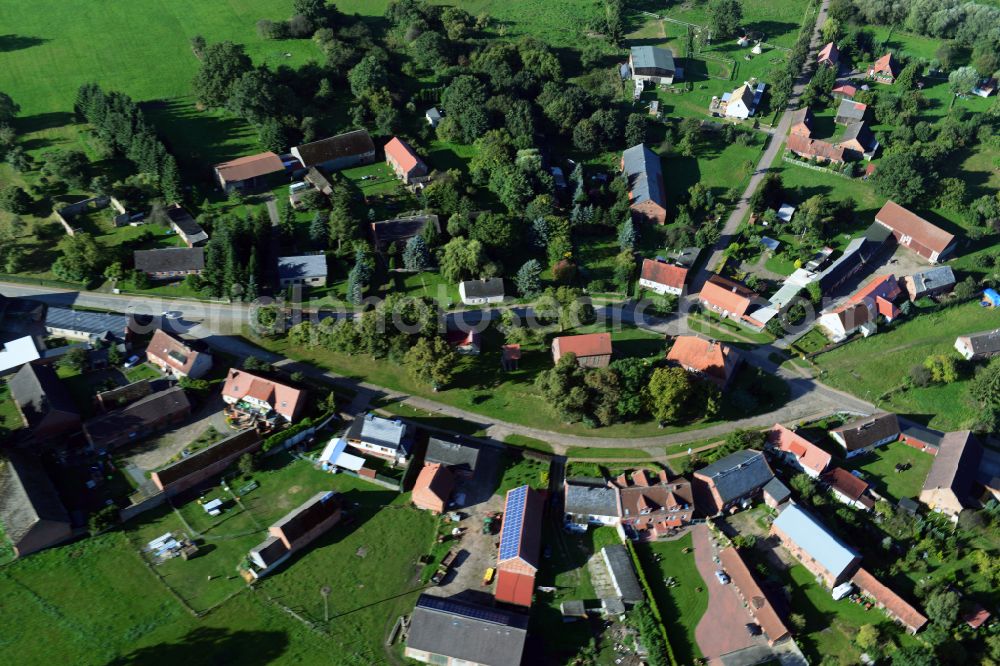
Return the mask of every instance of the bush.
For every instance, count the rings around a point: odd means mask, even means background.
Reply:
[[[91,535],[96,535],[108,529],[117,525],[120,521],[120,515],[117,506],[112,505],[104,507],[99,511],[89,516],[88,523],[88,529]]]

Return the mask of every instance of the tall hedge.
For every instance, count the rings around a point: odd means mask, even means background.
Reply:
[[[662,616],[651,587],[645,574],[645,572],[633,544],[630,540],[625,540],[625,546],[629,553],[646,597],[648,606],[659,627],[668,660],[671,666],[679,666],[668,637]]]

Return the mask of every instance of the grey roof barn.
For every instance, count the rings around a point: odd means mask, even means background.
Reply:
[[[715,501],[722,503],[715,509],[720,510],[728,503],[750,495],[770,481],[774,476],[762,452],[754,450],[742,450],[729,455],[694,473],[695,478],[707,482],[714,491]]]
[[[69,392],[59,379],[52,367],[29,364],[24,365],[10,379],[8,383],[11,396],[27,425],[38,436],[55,435],[69,430],[79,425],[80,419],[78,410]]]
[[[648,46],[633,46],[630,51],[632,64],[635,73],[642,75],[646,74],[656,76],[663,72],[667,72],[672,75],[675,70],[673,54],[669,49],[660,48],[646,45]]]
[[[279,280],[322,278],[326,278],[328,272],[326,255],[322,254],[310,255],[279,257],[278,262],[278,272]]]
[[[649,200],[663,205],[666,199],[663,184],[661,164],[659,156],[644,144],[639,144],[625,150],[622,155],[622,170],[626,177],[633,204]]]
[[[617,491],[603,480],[599,479],[567,479],[565,486],[565,504],[564,509],[566,513],[581,515],[606,516],[619,516]]]
[[[491,666],[521,666],[529,618],[524,615],[496,608],[480,606],[450,598],[444,598],[422,594],[418,599],[411,617],[406,646],[406,656],[422,656],[421,661],[436,663],[466,662]]]
[[[626,603],[631,604],[642,602],[644,598],[631,558],[623,544],[613,544],[601,548],[601,554],[610,575],[611,581],[619,598]]]
[[[135,268],[146,273],[183,272],[199,271],[204,270],[205,265],[204,256],[204,248],[197,247],[193,248],[169,248],[134,251],[134,258]]]
[[[504,283],[502,278],[488,278],[490,279],[470,280],[462,282],[464,294],[466,298],[492,298],[504,296]]]
[[[114,336],[120,338],[124,336],[129,323],[129,318],[121,315],[97,312],[92,312],[53,307],[49,307],[46,312],[45,325],[46,329],[55,329],[73,331],[78,333],[101,337],[109,333]]]
[[[474,474],[479,454],[479,447],[472,444],[447,440],[436,437],[429,437],[425,459],[425,464],[440,464],[446,467]]]
[[[71,534],[70,518],[42,464],[37,458],[20,451],[10,451],[6,463],[0,463],[0,518],[5,532],[19,555],[24,555],[55,544],[68,538]]]

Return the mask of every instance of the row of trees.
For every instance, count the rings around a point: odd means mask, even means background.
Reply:
[[[180,174],[176,160],[156,134],[154,129],[145,118],[138,105],[127,95],[113,91],[105,93],[97,83],[81,85],[76,97],[74,108],[79,117],[91,125],[97,136],[107,147],[131,161],[141,173],[146,174],[157,183],[164,198],[167,202],[181,201],[183,192]]]

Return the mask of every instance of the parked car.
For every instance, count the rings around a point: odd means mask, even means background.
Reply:
[[[716,570],[715,575],[719,582],[719,583],[724,585],[730,583],[730,577],[726,573],[721,570]]]
[[[123,366],[124,368],[129,369],[139,364],[141,359],[138,355],[133,355],[127,359]]]

